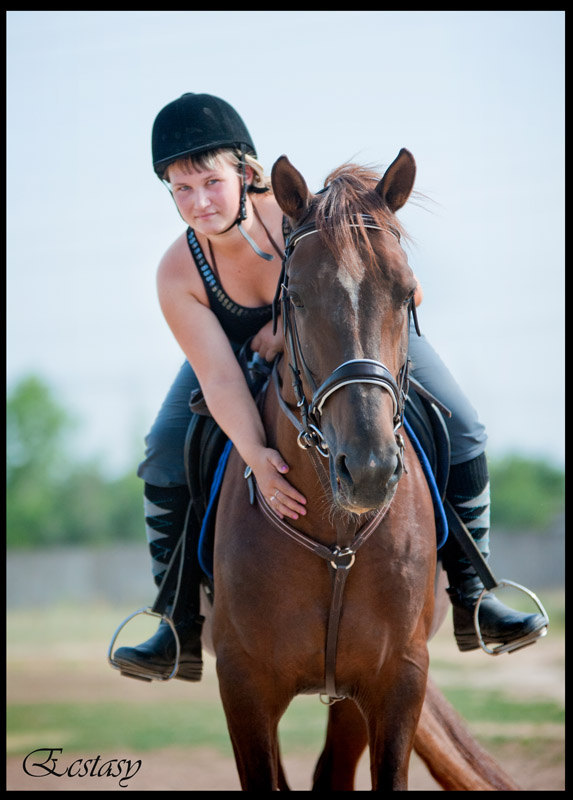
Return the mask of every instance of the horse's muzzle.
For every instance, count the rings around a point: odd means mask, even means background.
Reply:
[[[366,513],[389,503],[394,494],[403,470],[400,448],[395,444],[378,453],[370,452],[366,457],[363,453],[353,453],[350,449],[346,452],[339,452],[331,458],[331,475],[335,502],[346,511],[357,514]]]

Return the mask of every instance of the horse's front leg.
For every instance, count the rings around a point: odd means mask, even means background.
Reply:
[[[354,791],[355,772],[360,758],[369,741],[365,720],[361,712],[352,700],[347,699],[333,704],[329,709],[328,723],[325,744],[315,768],[313,784],[313,790],[336,791]]]
[[[230,659],[218,656],[217,664],[220,692],[242,789],[246,791],[262,790],[267,791],[288,790],[280,759],[278,737],[278,724],[291,699],[284,695],[281,701],[276,684],[262,667],[257,669],[235,657]]]
[[[406,791],[408,787],[408,773],[410,757],[425,694],[428,666],[428,656],[425,643],[418,647],[415,653],[405,654],[398,662],[390,675],[383,676],[378,686],[371,691],[368,702],[362,710],[367,718],[371,763],[372,789],[376,791]]]

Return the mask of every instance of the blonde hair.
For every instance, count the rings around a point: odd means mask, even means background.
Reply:
[[[215,169],[220,159],[224,158],[237,170],[237,174],[241,175],[240,165],[241,161],[240,152],[232,148],[223,148],[202,152],[198,154],[185,156],[176,160],[167,166],[163,175],[163,180],[168,182],[168,171],[171,166],[176,165],[184,171]],[[272,190],[270,177],[265,174],[263,166],[249,153],[244,156],[246,165],[251,167],[253,171],[253,179],[247,190],[251,191]]]

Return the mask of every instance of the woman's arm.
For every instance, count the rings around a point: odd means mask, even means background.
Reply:
[[[229,341],[212,311],[195,297],[189,282],[189,269],[181,269],[178,258],[169,257],[169,252],[160,265],[157,277],[157,285],[160,304],[167,323],[194,370],[201,386],[206,403],[213,417],[231,440],[243,459],[252,469],[263,493],[269,499],[278,493],[278,499],[272,502],[279,515],[294,517],[305,513],[305,499],[283,476],[288,470],[288,466],[277,451],[266,446],[266,436],[260,415]]]

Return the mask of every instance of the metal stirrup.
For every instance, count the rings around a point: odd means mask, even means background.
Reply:
[[[109,664],[114,668],[133,677],[139,678],[150,681],[155,680],[166,681],[175,677],[179,669],[180,649],[180,644],[178,635],[172,619],[165,614],[161,614],[154,611],[149,607],[144,607],[130,614],[117,628],[113,636],[109,647],[107,656]],[[158,617],[168,623],[174,636],[176,650],[174,666],[170,674],[166,676],[158,676],[143,670],[137,671],[137,667],[134,668],[135,671],[127,673],[126,667],[119,664],[114,660],[113,653],[113,648],[119,634],[129,621],[139,615],[146,615]]]
[[[535,602],[545,621],[545,626],[542,630],[535,631],[509,643],[499,645],[493,649],[488,647],[485,643],[482,636],[479,624],[479,609],[482,601],[489,589],[485,588],[481,592],[476,604],[473,617],[475,631],[481,648],[489,655],[498,655],[511,652],[533,643],[547,634],[549,619],[548,615],[538,597],[531,591],[525,587],[517,583],[507,579],[498,580],[496,588],[506,586],[510,586],[528,595]]]

